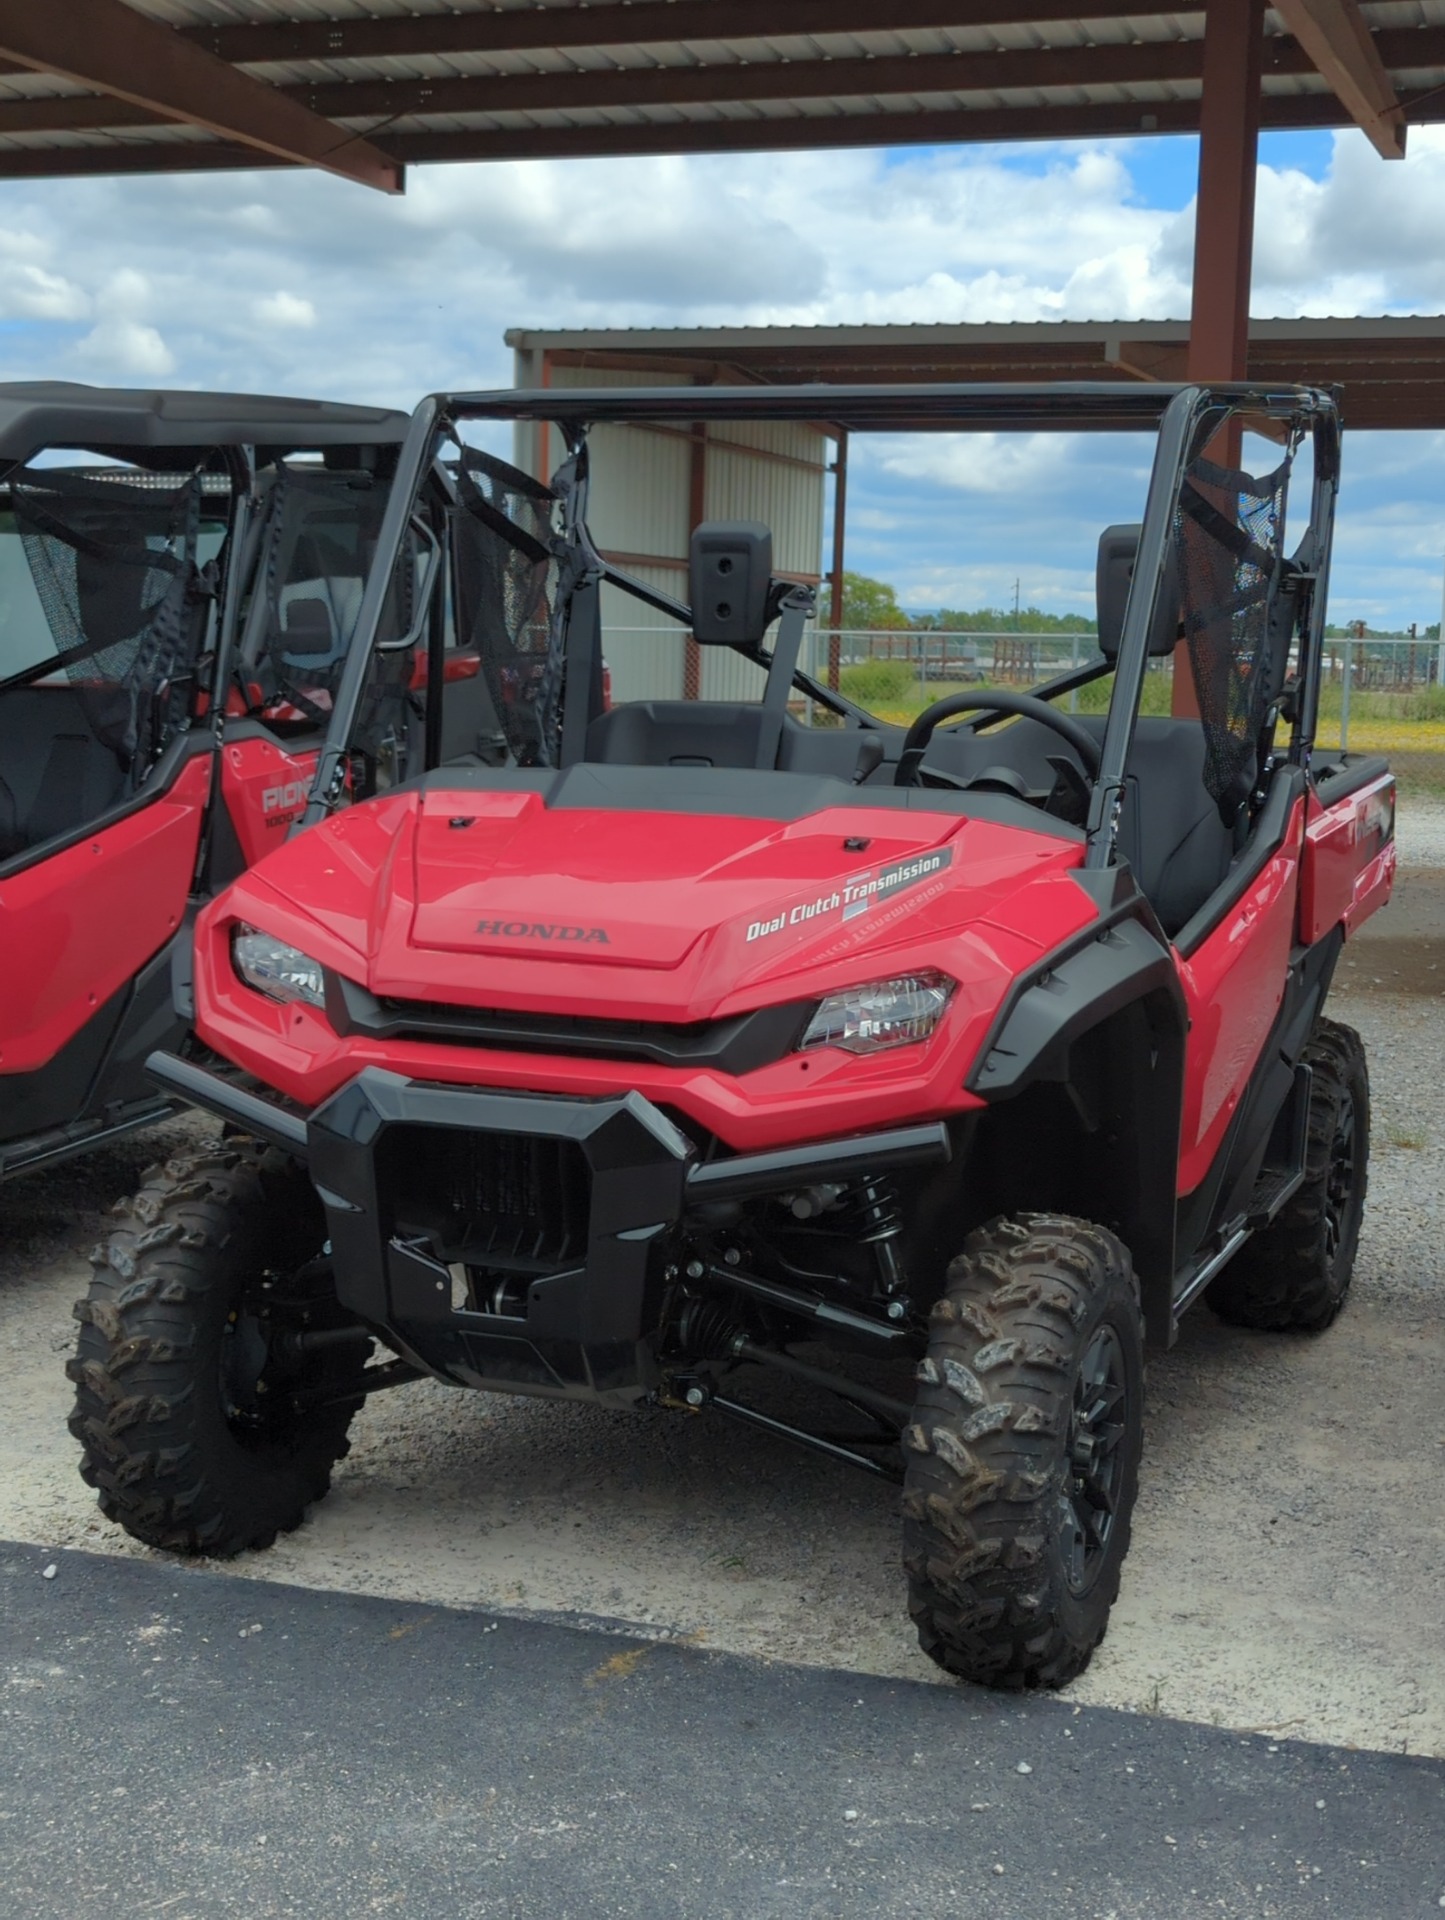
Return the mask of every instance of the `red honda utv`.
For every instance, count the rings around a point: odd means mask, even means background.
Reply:
[[[1360,1040],[1323,1012],[1342,943],[1391,890],[1394,785],[1382,761],[1313,749],[1340,438],[1334,398],[1307,388],[1098,386],[569,391],[436,398],[417,413],[388,516],[398,536],[439,452],[456,482],[428,529],[449,556],[448,620],[433,605],[425,722],[367,800],[330,815],[381,673],[376,573],[339,686],[305,832],[255,865],[199,915],[194,942],[194,1028],[210,1059],[151,1058],[158,1085],[231,1123],[222,1148],[155,1169],[101,1244],[81,1320],[73,1427],[104,1513],[156,1547],[224,1555],[267,1544],[323,1493],[364,1395],[424,1375],[463,1386],[739,1420],[901,1483],[908,1601],[924,1650],[953,1673],[997,1686],[1063,1685],[1089,1662],[1118,1589],[1139,1472],[1145,1343],[1167,1345],[1198,1298],[1247,1327],[1323,1329],[1346,1298],[1365,1200],[1369,1094]],[[812,591],[775,576],[767,527],[747,520],[697,528],[685,604],[611,565],[587,529],[591,427],[829,420],[851,433],[1148,430],[1154,445],[1143,518],[1098,537],[1098,655],[1026,693],[970,686],[891,726],[797,668]],[[629,594],[756,675],[753,699],[601,701],[602,594]],[[446,647],[473,646],[491,675],[542,658],[503,766],[448,748]],[[509,417],[559,426],[569,457],[546,489],[470,443]],[[844,1404],[852,1435],[758,1408],[765,1375]],[[1171,656],[1200,713],[1139,715],[1144,685]],[[1260,478],[1219,460],[1246,421],[1277,464]],[[1288,535],[1289,477],[1302,450],[1310,475]],[[1068,711],[1092,682],[1111,684],[1106,712]]]
[[[93,389],[60,383],[0,386],[0,1177],[56,1161],[175,1109],[144,1071],[147,1053],[178,1044],[184,1029],[172,1006],[171,957],[198,901],[281,841],[305,802],[380,526],[407,418],[383,410],[253,396]]]

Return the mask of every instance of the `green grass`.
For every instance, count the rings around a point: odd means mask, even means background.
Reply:
[[[1385,754],[1397,779],[1400,793],[1407,798],[1445,799],[1445,687],[1427,687],[1408,692],[1351,690],[1349,741],[1351,752]],[[910,662],[874,660],[843,669],[842,689],[878,718],[905,726],[926,706],[957,692],[986,697],[988,689],[978,682],[919,682]],[[1322,688],[1317,736],[1323,755],[1337,751],[1342,719],[1342,689],[1338,684]],[[1152,670],[1145,676],[1140,709],[1144,715],[1167,715],[1171,712],[1172,676],[1166,671]],[[1077,690],[1074,711],[1095,716],[1107,710],[1114,683],[1110,675]],[[1071,710],[1067,694],[1057,702],[1060,712]]]
[[[1391,768],[1396,778],[1398,790],[1402,797],[1445,800],[1445,752],[1437,751],[1408,752],[1391,751],[1388,756]]]
[[[913,666],[908,661],[874,658],[842,669],[838,678],[841,693],[867,709],[891,708],[908,703],[917,688]],[[919,712],[926,702],[920,701]]]
[[[1392,1127],[1387,1130],[1387,1140],[1391,1146],[1401,1150],[1416,1151],[1423,1150],[1428,1143],[1428,1136],[1422,1131],[1401,1129],[1397,1127]]]

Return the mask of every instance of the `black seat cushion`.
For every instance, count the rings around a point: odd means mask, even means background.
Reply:
[[[125,790],[125,775],[117,752],[93,733],[78,695],[69,687],[17,687],[0,696],[0,859],[10,858],[44,842],[84,828],[118,802]]]
[[[1204,786],[1204,734],[1198,719],[1145,716],[1138,720],[1128,766],[1126,793],[1120,821],[1119,848],[1170,937],[1177,933],[1224,880],[1237,849],[1234,830],[1222,824],[1219,808]],[[1062,756],[1079,763],[1071,748],[1049,728],[1027,718],[975,734],[966,727],[937,730],[927,750],[924,764],[964,781],[1006,781],[1010,771],[1035,791],[1049,789],[1053,776],[1050,760]],[[1103,716],[1080,715],[1080,723],[1101,742],[1105,724]]]
[[[1120,820],[1119,846],[1168,935],[1175,936],[1226,878],[1237,849],[1235,830],[1223,824],[1217,804],[1204,786],[1204,734],[1199,720],[1192,718],[1140,717],[1128,764],[1126,793]]]
[[[756,768],[762,709],[757,704],[704,701],[628,702],[600,716],[588,729],[585,758],[592,763],[634,766],[690,766],[741,769]],[[808,728],[787,714],[782,726],[776,763],[777,769],[857,782],[878,766],[884,753],[880,735],[856,728]]]

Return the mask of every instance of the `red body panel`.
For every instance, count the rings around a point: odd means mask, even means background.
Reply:
[[[1284,996],[1290,954],[1295,942],[1297,892],[1306,803],[1298,803],[1279,850],[1254,883],[1189,958],[1178,962],[1189,1018],[1177,1192],[1190,1193],[1207,1174],[1252,1075]]]
[[[0,916],[6,929],[0,963],[0,1073],[28,1072],[45,1065],[110,996],[130,980],[176,931],[185,912],[197,855],[200,826],[210,789],[211,759],[201,754],[186,763],[168,792],[82,841],[40,860],[0,884]]]
[[[1394,834],[1395,783],[1387,773],[1326,810],[1315,796],[1311,797],[1300,883],[1300,941],[1309,946],[1342,922],[1348,932],[1388,901],[1396,866]]]
[[[759,1149],[960,1112],[979,1104],[963,1087],[1012,984],[1097,914],[1070,874],[1083,860],[1079,843],[950,814],[870,808],[866,799],[786,824],[720,815],[548,809],[537,793],[404,791],[364,805],[285,845],[208,908],[197,925],[198,1032],[216,1050],[305,1107],[314,1107],[368,1064],[429,1080],[585,1095],[632,1089],[695,1120],[736,1150]],[[279,1006],[241,984],[229,963],[230,931],[239,920],[265,927],[383,998],[558,1015],[696,1023],[825,993],[914,968],[936,968],[959,983],[942,1026],[932,1041],[866,1058],[826,1048],[742,1074],[335,1033],[318,1010]],[[1298,803],[1278,853],[1179,969],[1189,1018],[1177,1191],[1192,1192],[1207,1174],[1255,1071],[1284,994],[1291,950],[1363,915],[1388,893],[1394,846],[1373,841],[1383,802],[1373,786],[1324,815],[1313,798]]]
[[[198,1029],[211,1046],[310,1107],[368,1064],[453,1082],[597,1095],[630,1087],[689,1116],[739,1150],[959,1112],[978,1103],[962,1087],[1009,985],[1043,954],[1097,917],[1092,900],[1068,877],[1083,855],[1078,843],[947,814],[902,814],[857,803],[790,824],[712,816],[547,810],[535,794],[403,793],[362,806],[289,844],[210,906],[197,926]],[[927,966],[959,982],[943,1028],[930,1043],[865,1058],[829,1049],[792,1057],[745,1075],[335,1035],[319,1012],[278,1006],[240,984],[229,963],[230,928],[241,919],[267,928],[382,996],[503,1009],[682,1022],[717,1018]]]
[[[222,796],[247,867],[284,842],[292,824],[303,813],[318,757],[315,748],[291,754],[276,740],[252,739],[226,744],[222,757]]]

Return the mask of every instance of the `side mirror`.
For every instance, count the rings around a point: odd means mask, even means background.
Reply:
[[[691,535],[689,568],[693,634],[700,644],[759,644],[767,628],[772,567],[772,535],[761,522],[702,522]]]
[[[1117,659],[1127,603],[1135,568],[1141,528],[1140,524],[1111,526],[1100,536],[1096,574],[1096,593],[1099,650],[1110,663]],[[1179,598],[1172,552],[1166,561],[1165,574],[1149,640],[1149,653],[1153,656],[1168,656],[1176,644],[1180,617]]]

